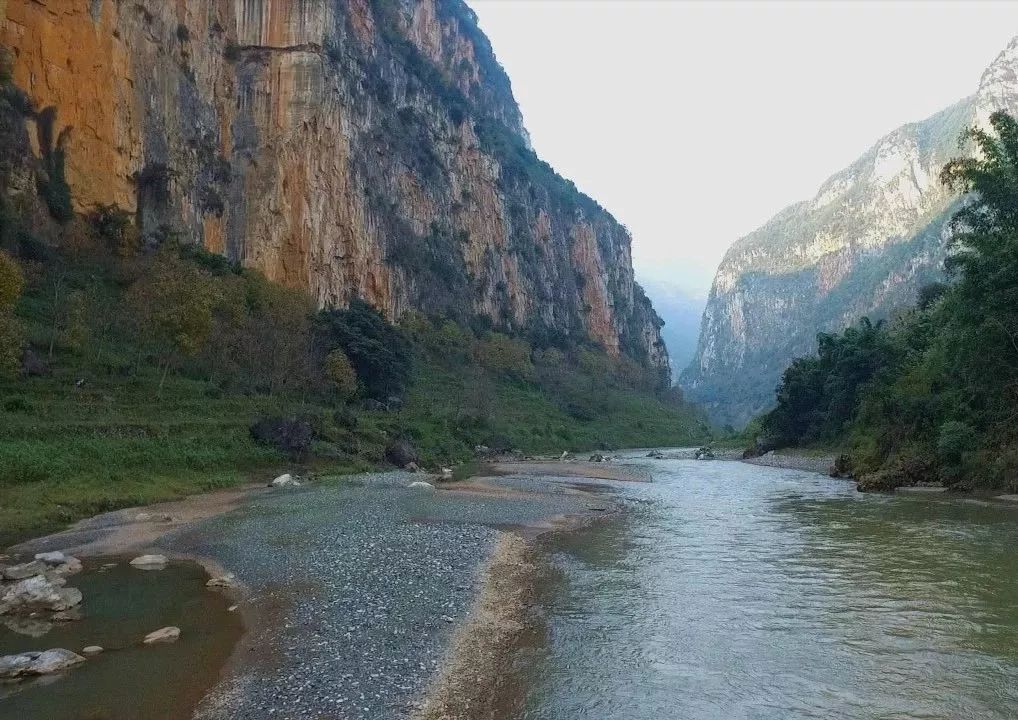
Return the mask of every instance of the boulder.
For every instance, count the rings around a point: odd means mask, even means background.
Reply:
[[[414,481],[407,486],[409,489],[431,491],[435,489],[433,485],[427,482],[421,481]]]
[[[100,646],[95,645],[91,645],[83,648],[82,653],[85,657],[95,656],[104,652],[104,648]]]
[[[36,576],[41,575],[46,572],[47,568],[46,564],[37,560],[4,568],[4,578],[8,580],[22,580]]]
[[[418,458],[418,454],[416,449],[407,437],[397,437],[390,441],[385,450],[385,459],[397,467],[403,467],[412,462],[417,462]]]
[[[664,459],[665,457],[663,453],[659,450],[653,450],[648,453],[646,457],[656,459]]]
[[[439,479],[445,481],[452,480],[454,476],[452,468],[445,467],[441,467],[439,474]]]
[[[589,461],[592,462],[602,463],[608,461],[608,457],[600,453],[595,453],[589,457]]]
[[[403,468],[405,471],[414,473],[419,472],[420,468],[416,462],[410,462]]]
[[[168,562],[167,556],[159,554],[147,554],[135,558],[130,561],[130,565],[136,568],[146,570],[160,570],[164,568]]]
[[[26,676],[51,674],[62,671],[86,661],[84,657],[65,649],[52,649],[40,652],[34,651],[0,657],[0,679],[13,679]]]
[[[574,458],[573,454],[566,450],[564,450],[559,458],[560,461],[564,461],[569,460]]]
[[[716,458],[715,454],[711,448],[705,446],[700,448],[695,451],[694,455],[695,459],[700,460],[712,460]]]
[[[168,626],[147,634],[143,641],[144,644],[168,643],[177,641],[182,633],[178,627]]]
[[[287,473],[277,477],[269,483],[269,487],[300,487],[301,483],[291,474]]]
[[[79,604],[82,599],[81,591],[73,588],[63,588],[64,580],[60,578],[53,578],[43,575],[39,575],[19,581],[4,589],[0,599],[0,615],[10,613],[28,613],[43,610],[58,612],[67,610]]]

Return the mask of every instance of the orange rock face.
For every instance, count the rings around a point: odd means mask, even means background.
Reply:
[[[629,237],[613,218],[533,158],[509,84],[466,6],[444,0],[385,3],[357,0],[8,0],[0,3],[0,41],[15,52],[14,79],[31,97],[39,114],[31,131],[39,154],[58,144],[64,150],[66,175],[79,210],[110,203],[136,212],[143,235],[155,241],[171,234],[225,255],[290,286],[306,288],[321,306],[340,306],[359,295],[396,318],[411,308],[466,319],[479,315],[502,327],[590,337],[614,354],[624,347],[656,365],[665,364],[652,310],[637,298],[629,256]]]

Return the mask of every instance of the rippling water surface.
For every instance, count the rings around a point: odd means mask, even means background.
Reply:
[[[1018,718],[1018,508],[938,498],[857,494],[851,484],[808,473],[729,462],[650,461],[655,483],[621,489],[634,498],[631,515],[569,538],[555,548],[555,562],[564,572],[548,593],[549,633],[547,644],[530,659],[531,689],[522,718],[563,720],[575,718],[728,720],[813,718],[901,720],[943,718],[972,720]]]

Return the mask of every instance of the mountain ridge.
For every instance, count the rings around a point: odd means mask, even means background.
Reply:
[[[816,332],[840,330],[865,314],[877,319],[891,316],[895,310],[910,303],[921,285],[939,278],[948,237],[946,223],[956,200],[939,182],[939,167],[959,153],[958,137],[970,124],[985,124],[994,109],[1018,110],[1018,37],[1003,50],[981,75],[978,91],[923,120],[906,124],[884,135],[853,163],[824,180],[813,197],[790,205],[730,247],[718,268],[703,316],[696,357],[680,376],[690,398],[703,403],[717,422],[741,425],[770,405],[779,376],[793,358],[813,352]]]

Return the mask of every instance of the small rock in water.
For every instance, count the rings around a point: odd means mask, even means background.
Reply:
[[[152,632],[147,635],[143,640],[144,644],[150,644],[174,642],[179,639],[181,632],[178,627],[168,626]]]
[[[435,489],[433,485],[427,482],[421,481],[415,481],[410,483],[407,487],[410,489],[423,490],[433,490]]]
[[[286,473],[275,478],[269,485],[271,487],[300,487],[300,482],[290,474]]]
[[[212,588],[232,588],[237,587],[238,583],[234,574],[230,573],[219,577],[212,578],[207,581],[206,586]]]
[[[87,657],[96,655],[100,654],[105,650],[101,646],[93,645],[91,646],[83,647],[82,654]]]
[[[0,657],[0,679],[11,679],[31,675],[43,675],[58,672],[74,666],[85,661],[84,657],[65,649],[53,649],[41,652],[35,651]]]
[[[4,571],[4,578],[8,580],[22,580],[43,574],[47,568],[43,562],[35,560],[30,562],[7,567]]]
[[[148,570],[164,569],[168,561],[166,555],[152,554],[148,554],[137,557],[130,561],[131,565],[139,569]]]
[[[238,606],[238,605],[235,604],[228,607],[227,610],[229,612],[233,612],[237,610]]]

